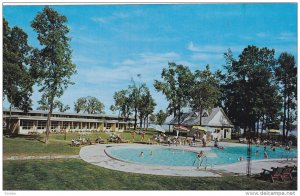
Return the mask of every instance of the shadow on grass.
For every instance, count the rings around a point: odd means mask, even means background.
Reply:
[[[26,140],[34,140],[38,141],[42,143],[44,143],[46,142],[42,140],[45,138],[40,135],[27,135],[20,134],[16,135],[12,135],[6,136],[12,139],[20,138],[24,138]]]

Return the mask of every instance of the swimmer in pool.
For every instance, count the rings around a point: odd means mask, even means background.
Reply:
[[[142,151],[139,156],[142,157],[143,157],[144,153]]]

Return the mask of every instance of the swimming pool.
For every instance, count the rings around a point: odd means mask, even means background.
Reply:
[[[112,147],[109,151],[109,154],[117,159],[129,162],[145,164],[157,165],[170,166],[192,166],[197,165],[196,154],[195,152],[188,151],[162,147],[156,147],[150,146],[148,147],[124,147],[120,148],[116,147]],[[226,147],[225,149],[209,148],[205,148],[204,155],[207,157],[203,159],[202,166],[208,166],[228,164],[232,163],[239,162],[240,157],[243,157],[245,161],[247,157],[247,146],[236,146],[232,147]],[[290,151],[287,151],[282,148],[276,148],[276,151],[272,151],[268,146],[267,151],[269,159],[275,159],[297,157],[297,152],[294,148]],[[257,160],[264,159],[264,146],[252,146],[252,160]],[[141,157],[141,152],[143,154]],[[255,152],[258,151],[258,154]]]

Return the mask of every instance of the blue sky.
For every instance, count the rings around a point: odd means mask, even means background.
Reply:
[[[225,62],[222,54],[230,47],[236,58],[248,44],[260,47],[274,48],[277,56],[282,52],[286,51],[292,54],[297,58],[297,3],[279,4],[267,4],[188,4],[148,5],[92,5],[86,6],[80,5],[50,6],[68,18],[69,35],[72,39],[70,43],[73,51],[73,61],[77,66],[78,73],[71,78],[76,84],[69,87],[60,99],[65,104],[70,105],[72,112],[74,103],[79,97],[88,96],[95,96],[105,104],[105,112],[111,115],[110,106],[114,103],[113,96],[114,92],[127,88],[132,78],[138,83],[146,82],[157,104],[156,111],[167,108],[167,102],[162,94],[155,91],[153,81],[160,78],[161,71],[171,61],[189,66],[191,70],[202,69],[209,63],[213,71],[221,69]],[[31,6],[3,6],[3,14],[10,26],[20,26],[29,36],[29,44],[36,47],[38,46],[37,36],[30,26],[30,23],[43,6]],[[36,109],[40,95],[37,91],[39,87],[35,87],[33,97],[33,108]],[[8,108],[8,103],[4,101],[4,107]],[[139,79],[136,74],[142,74]]]

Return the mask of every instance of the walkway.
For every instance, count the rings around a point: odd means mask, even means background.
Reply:
[[[246,174],[247,161],[240,162],[223,166],[214,166],[205,170],[204,168],[198,169],[195,167],[188,166],[184,167],[160,166],[152,165],[148,165],[132,163],[121,161],[111,157],[105,151],[107,150],[109,153],[107,146],[116,147],[116,146],[125,147],[130,145],[130,147],[140,147],[146,145],[138,144],[99,144],[95,145],[82,147],[80,153],[80,157],[85,161],[98,166],[110,169],[127,172],[145,174],[161,175],[174,176],[182,176],[205,177],[218,177],[229,174],[242,175]],[[282,160],[277,160],[271,159],[269,160],[262,160],[252,161],[252,174],[259,173],[262,171],[262,168],[269,169],[276,166],[283,166],[291,164],[293,165],[297,164],[297,160],[290,161]],[[194,151],[205,150],[205,148],[184,146],[171,147],[173,148]],[[238,144],[227,144],[230,145],[240,145]],[[226,145],[225,143],[221,145]]]
[[[60,155],[58,156],[16,156],[4,157],[3,160],[27,160],[44,159],[64,159],[75,158],[80,159],[80,156],[78,155]]]

